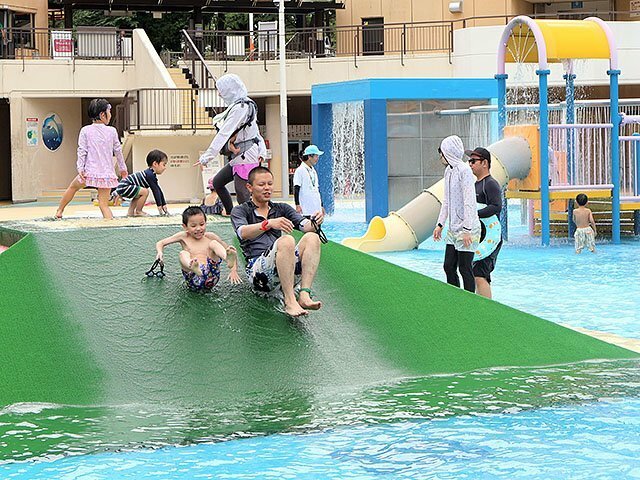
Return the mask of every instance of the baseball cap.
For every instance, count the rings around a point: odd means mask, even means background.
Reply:
[[[303,155],[321,155],[325,152],[319,150],[317,146],[315,145],[308,145],[303,152]]]
[[[475,155],[490,162],[491,162],[491,156],[490,152],[486,149],[482,147],[477,147],[473,150],[465,150],[464,154],[470,157],[473,155]]]

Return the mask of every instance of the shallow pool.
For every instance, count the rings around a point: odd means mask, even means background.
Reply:
[[[553,239],[552,246],[544,247],[539,244],[539,238],[534,239],[527,236],[526,227],[520,224],[518,205],[510,205],[510,242],[502,247],[493,277],[492,286],[494,300],[554,322],[613,333],[632,338],[640,338],[640,238],[624,239],[622,245],[613,245],[607,240],[599,240],[595,254],[586,251],[579,255],[574,254],[573,243],[565,239]],[[442,266],[444,255],[444,244],[428,239],[416,250],[406,252],[376,253],[378,257],[393,263],[442,281],[447,281]],[[346,237],[363,235],[366,229],[363,210],[352,206],[330,219],[324,229],[331,240],[340,241]]]
[[[503,368],[421,378],[399,379],[391,384],[362,386],[318,392],[317,397],[301,403],[294,392],[279,391],[270,398],[255,398],[255,404],[239,405],[237,411],[218,412],[214,404],[178,410],[169,405],[132,405],[80,407],[69,405],[18,405],[0,411],[0,444],[15,449],[8,459],[0,460],[0,477],[16,479],[237,478],[640,478],[640,360],[532,368]],[[514,221],[510,242],[503,247],[494,276],[493,291],[495,300],[555,322],[640,338],[640,241],[634,239],[617,246],[601,241],[597,254],[576,254],[567,240],[556,240],[551,247],[541,247],[536,240],[528,239],[518,221]],[[443,245],[426,240],[417,251],[375,254],[383,259],[443,281]],[[325,232],[333,241],[364,233],[366,228],[361,207],[343,209],[325,223]],[[133,450],[117,441],[119,430],[127,438],[137,434],[141,440]],[[232,434],[216,435],[219,426],[238,424]],[[36,443],[56,444],[35,455]],[[256,415],[250,429],[242,420]]]

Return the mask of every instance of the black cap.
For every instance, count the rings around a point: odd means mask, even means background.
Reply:
[[[469,156],[470,158],[472,154],[477,156],[490,162],[491,162],[491,156],[490,152],[486,149],[482,147],[477,147],[473,150],[465,150],[465,155]]]

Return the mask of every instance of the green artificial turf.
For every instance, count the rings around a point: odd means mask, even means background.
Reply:
[[[25,401],[79,403],[95,402],[108,404],[154,398],[166,402],[185,395],[197,398],[228,397],[278,389],[306,390],[310,386],[363,384],[437,373],[454,373],[496,366],[539,366],[595,359],[633,358],[636,354],[372,257],[333,243],[324,246],[319,274],[314,289],[325,304],[323,309],[295,322],[278,311],[276,303],[252,295],[247,284],[235,288],[223,280],[213,294],[195,294],[185,289],[177,260],[177,247],[167,249],[166,279],[145,279],[144,274],[154,259],[154,241],[177,230],[173,227],[140,227],[33,233],[25,237],[0,257],[1,312],[0,333],[3,385],[0,397],[1,404]],[[215,225],[218,232],[229,241],[233,241],[230,227]]]
[[[278,311],[278,303],[254,295],[247,284],[232,287],[226,280],[226,266],[216,291],[204,295],[185,289],[177,258],[179,245],[165,249],[165,279],[144,277],[155,257],[155,241],[176,232],[179,227],[133,227],[30,233],[0,255],[0,439],[0,459],[68,452],[69,447],[91,452],[117,448],[209,441],[244,432],[259,434],[362,421],[393,421],[401,411],[417,416],[441,411],[485,411],[486,392],[499,392],[501,403],[544,405],[561,391],[565,400],[604,388],[593,383],[593,377],[565,382],[562,371],[535,388],[518,378],[528,378],[527,370],[468,377],[461,373],[491,367],[530,367],[597,359],[634,358],[638,355],[336,244],[323,245],[321,265],[314,288],[324,308],[296,321]],[[56,404],[43,412],[15,413],[15,404]],[[230,226],[211,225],[228,242],[234,241]],[[33,435],[13,435],[26,423],[39,426]],[[18,241],[20,234],[0,229],[3,240]],[[453,410],[446,408],[447,401],[457,404]],[[434,377],[430,374],[456,374],[448,377]]]

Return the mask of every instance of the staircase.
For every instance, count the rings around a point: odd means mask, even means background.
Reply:
[[[183,128],[191,128],[192,120],[192,114],[197,128],[212,128],[211,120],[215,113],[211,107],[202,106],[208,104],[207,99],[208,95],[200,92],[199,87],[195,81],[187,68],[168,68],[169,73],[175,84],[178,89],[189,89],[193,91],[193,104],[191,100],[191,92],[183,90],[184,96],[181,101],[182,109],[182,122]],[[188,99],[185,95],[189,95]]]

